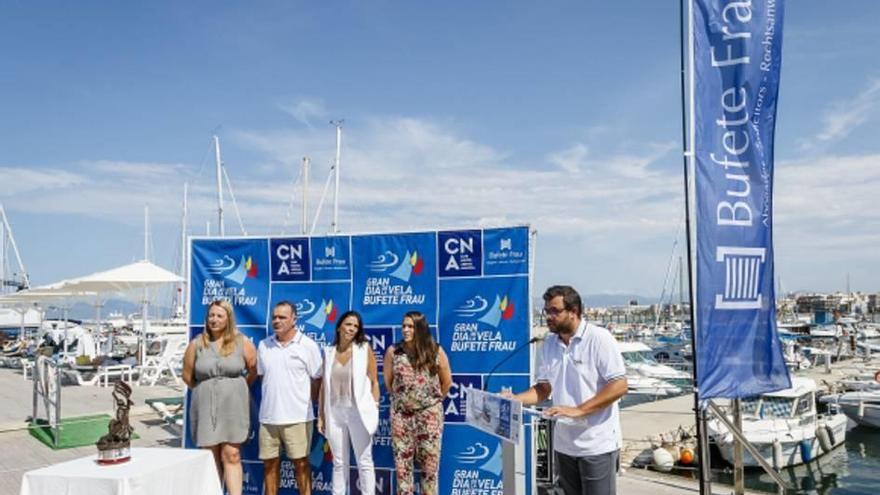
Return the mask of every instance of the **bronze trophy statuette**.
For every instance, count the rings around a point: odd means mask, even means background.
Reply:
[[[130,399],[132,391],[131,386],[119,380],[115,385],[112,393],[115,403],[115,419],[111,419],[108,426],[109,432],[100,438],[96,443],[98,451],[97,462],[102,465],[123,463],[129,461],[131,457],[130,441],[133,430],[129,422],[129,411],[133,403]]]

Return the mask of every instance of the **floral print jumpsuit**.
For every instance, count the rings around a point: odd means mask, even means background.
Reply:
[[[392,363],[393,377],[391,396],[391,435],[397,475],[397,494],[402,495],[412,495],[415,488],[413,478],[413,460],[418,464],[421,470],[421,495],[437,495],[440,451],[444,417],[439,376],[427,370],[414,370],[402,346],[394,350]]]

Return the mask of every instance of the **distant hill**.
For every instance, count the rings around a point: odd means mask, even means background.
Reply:
[[[101,309],[102,320],[115,311],[125,316],[134,313],[140,313],[141,309],[141,305],[132,301],[120,299],[109,299],[103,302]],[[76,302],[70,309],[68,313],[68,318],[78,320],[94,320],[96,316],[96,309],[94,305],[83,302]],[[170,308],[151,305],[149,309],[150,316],[155,318],[157,313],[161,319],[169,316],[170,312]],[[62,311],[58,308],[46,310],[46,318],[62,318]]]
[[[582,295],[583,302],[586,307],[598,307],[621,306],[627,305],[632,301],[637,301],[639,305],[648,305],[657,303],[659,299],[655,296],[647,296],[635,294],[613,293],[615,294],[603,293],[598,294],[592,294]],[[540,309],[543,305],[543,301],[539,293],[533,302],[535,308]]]

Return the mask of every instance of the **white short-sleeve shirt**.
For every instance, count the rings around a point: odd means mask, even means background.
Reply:
[[[257,368],[258,374],[262,376],[262,396],[259,417],[261,424],[282,425],[306,422],[314,419],[311,395],[311,381],[320,378],[323,372],[321,351],[316,342],[298,330],[293,339],[282,345],[273,334],[259,343]]]
[[[558,406],[577,406],[594,396],[611,381],[626,377],[625,364],[616,341],[609,330],[582,321],[567,347],[556,334],[551,334],[545,339],[541,350],[537,381],[550,384],[552,403]],[[610,406],[587,417],[574,420],[560,420],[554,426],[554,449],[569,456],[579,457],[603,454],[620,449],[622,442],[618,405],[617,401]]]

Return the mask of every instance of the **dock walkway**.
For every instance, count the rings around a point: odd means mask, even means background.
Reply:
[[[0,368],[0,459],[0,495],[19,495],[22,474],[30,470],[96,453],[95,446],[89,446],[59,450],[52,450],[30,435],[27,422],[32,413],[32,381],[23,379],[20,369]],[[132,441],[134,447],[176,447],[180,445],[180,435],[174,428],[167,426],[151,408],[144,403],[148,399],[183,396],[183,386],[159,386],[150,387],[140,386],[133,387],[132,400],[135,404],[130,411],[130,420],[139,438]],[[112,387],[74,386],[62,386],[61,403],[61,417],[66,418],[98,414],[113,415]]]
[[[635,495],[685,495],[699,492],[696,482],[679,477],[632,468],[631,463],[639,454],[650,447],[650,439],[657,439],[661,433],[694,428],[693,396],[687,395],[625,408],[621,410],[624,445],[621,455],[622,473],[618,480],[618,492]],[[0,495],[18,495],[22,475],[29,470],[93,454],[96,450],[91,446],[61,450],[51,450],[30,436],[27,428],[32,406],[32,381],[22,379],[21,370],[0,368],[0,480]],[[178,447],[181,435],[173,428],[166,425],[144,402],[149,399],[183,396],[183,386],[159,386],[152,387],[134,387],[132,398],[135,404],[130,413],[132,424],[140,438],[133,441],[133,446],[148,447],[153,446]],[[80,386],[63,386],[62,391],[62,418],[101,413],[113,414],[111,388]],[[869,362],[857,359],[834,363],[829,374],[822,366],[805,370],[797,375],[812,378],[822,386],[831,386],[841,379],[859,371],[880,369],[880,355]],[[731,487],[713,483],[713,493],[731,493]]]

